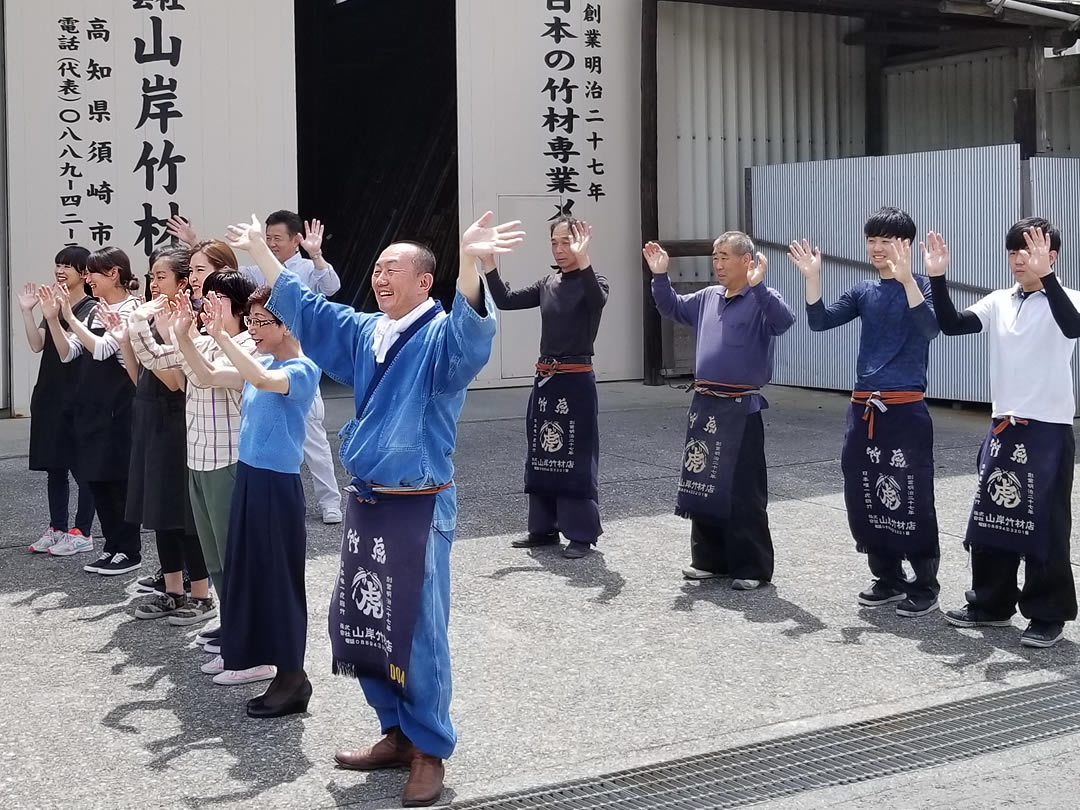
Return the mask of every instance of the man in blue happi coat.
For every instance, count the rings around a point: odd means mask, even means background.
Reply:
[[[335,380],[354,387],[356,415],[342,430],[340,457],[353,479],[345,521],[341,570],[328,618],[336,673],[356,674],[386,736],[370,748],[337,752],[339,766],[359,770],[406,768],[411,772],[403,794],[403,806],[427,806],[441,798],[444,760],[453,752],[457,738],[449,716],[451,689],[448,631],[450,587],[449,558],[457,514],[452,461],[458,420],[468,387],[489,359],[496,328],[495,311],[476,266],[479,257],[510,252],[524,237],[516,222],[493,226],[490,211],[463,233],[457,292],[449,314],[431,296],[436,260],[429,248],[414,242],[396,242],[381,252],[370,278],[382,314],[363,314],[311,292],[273,256],[266,244],[259,219],[229,228],[230,244],[251,254],[273,290],[267,306],[302,343],[305,353]]]

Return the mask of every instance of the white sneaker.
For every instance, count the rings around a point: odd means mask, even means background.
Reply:
[[[224,663],[221,655],[216,656],[210,661],[200,667],[201,671],[206,674],[216,675],[220,673],[224,672]]]
[[[735,579],[732,583],[732,590],[749,591],[757,589],[762,585],[761,580],[753,579]]]
[[[29,551],[33,553],[45,553],[52,547],[61,541],[65,537],[65,533],[56,531],[50,526],[39,539],[29,546]]]
[[[343,523],[343,515],[339,507],[328,507],[322,511],[322,519],[324,524],[330,525]]]
[[[702,580],[719,578],[723,575],[690,566],[687,566],[682,569],[683,578],[689,580]]]
[[[239,671],[225,670],[214,676],[213,683],[221,685],[238,685],[273,679],[276,675],[276,666],[262,665]]]
[[[52,556],[71,556],[79,553],[92,552],[94,548],[92,537],[87,537],[76,529],[71,532],[63,534],[61,539],[55,545],[48,549],[48,553]],[[97,563],[103,562],[98,559]]]

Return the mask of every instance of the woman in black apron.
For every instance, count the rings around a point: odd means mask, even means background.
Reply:
[[[75,459],[72,421],[76,390],[72,369],[61,362],[44,319],[39,323],[33,320],[33,310],[39,303],[36,285],[28,284],[19,298],[27,338],[32,351],[42,354],[37,380],[32,394],[30,407],[31,417],[29,456],[29,470],[48,472],[47,487],[49,510],[49,526],[40,538],[29,547],[31,552],[48,553],[55,556],[68,556],[93,550],[91,531],[94,513],[93,499],[88,486],[79,485],[77,514],[74,523],[69,523],[69,471],[75,470]],[[84,279],[89,251],[79,245],[62,248],[55,258],[56,293],[67,296],[74,316],[85,323],[94,307],[94,300],[87,294]]]
[[[61,361],[74,364],[73,372],[80,399],[74,422],[78,475],[90,486],[104,540],[104,548],[99,558],[83,567],[85,571],[107,575],[123,574],[141,567],[141,542],[138,525],[125,520],[131,436],[132,408],[135,387],[128,369],[124,366],[116,336],[109,334],[96,308],[85,325],[73,316],[68,298],[39,293],[43,313]],[[87,260],[87,282],[98,301],[97,307],[116,312],[126,321],[139,302],[130,292],[137,287],[127,255],[117,248],[107,247],[90,254]],[[71,335],[60,326],[60,315],[67,321]]]
[[[209,592],[209,579],[187,495],[185,384],[183,374],[177,370],[140,368],[136,388],[126,512],[126,521],[155,530],[162,579],[147,600],[135,608],[135,616],[140,619],[168,618],[170,624],[184,626],[199,623],[217,615],[217,609]],[[157,250],[151,257],[149,301],[136,309],[131,319],[153,320],[151,335],[159,344],[168,340],[167,318],[160,317],[180,295],[187,295],[190,254],[187,249],[170,247]],[[190,598],[185,594],[184,569],[190,576]]]

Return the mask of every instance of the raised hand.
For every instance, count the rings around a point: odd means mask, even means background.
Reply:
[[[127,323],[118,312],[112,310],[106,307],[98,305],[97,314],[106,330],[119,342],[123,342],[127,336]]]
[[[806,280],[815,280],[819,278],[822,261],[820,248],[816,246],[812,248],[807,240],[803,238],[801,242],[795,241],[790,244],[788,250],[788,258]]]
[[[148,320],[153,317],[161,316],[164,313],[168,313],[169,307],[169,301],[167,296],[163,295],[158,295],[157,297],[148,302],[144,302],[133,312],[132,317],[141,320]]]
[[[32,283],[26,283],[23,289],[23,293],[18,297],[20,308],[25,312],[30,312],[39,304],[39,300],[37,292],[37,287]]]
[[[756,255],[756,261],[749,269],[747,279],[749,286],[754,287],[761,283],[764,279],[767,273],[768,267],[768,261],[766,257],[763,253],[758,252]]]
[[[177,297],[177,301],[173,303],[170,314],[172,330],[178,339],[185,336],[193,338],[199,334],[196,325],[196,317],[189,293],[185,293]]]
[[[569,248],[577,263],[579,269],[584,269],[591,265],[588,251],[591,240],[592,228],[587,222],[582,221],[573,225],[571,231],[571,241]]]
[[[258,243],[266,244],[261,221],[252,213],[251,222],[228,226],[225,241],[233,248],[248,251]]]
[[[521,221],[513,221],[493,226],[494,214],[489,210],[468,228],[462,236],[461,247],[464,254],[475,257],[482,257],[509,253],[524,240],[525,232],[517,229],[521,226]]]
[[[179,215],[174,215],[167,220],[166,225],[166,229],[169,234],[190,247],[197,243],[198,238],[194,229],[192,221]]]
[[[317,218],[309,222],[305,222],[305,235],[300,244],[312,259],[318,258],[321,254],[324,232],[324,226]]]
[[[59,283],[54,288],[55,296],[56,300],[60,307],[60,313],[64,320],[69,323],[74,319],[70,299],[65,290],[64,291]],[[98,309],[102,307],[102,303],[98,303]]]
[[[211,292],[204,298],[201,310],[204,325],[208,334],[216,340],[225,334],[224,321],[222,314],[222,301],[215,292]]]
[[[662,275],[668,273],[669,259],[669,255],[656,241],[650,241],[644,245],[642,253],[645,260],[651,272],[655,275]]]
[[[909,240],[903,240],[895,239],[890,242],[887,249],[887,261],[893,278],[903,284],[911,283],[913,279],[911,264],[911,244]]]
[[[1050,274],[1053,270],[1050,258],[1050,237],[1040,228],[1029,228],[1024,234],[1027,249],[1020,252],[1025,256],[1027,268],[1037,276],[1041,278]]]
[[[949,249],[942,235],[932,231],[927,234],[927,242],[919,244],[923,255],[924,269],[929,277],[944,276],[947,271],[950,259]]]
[[[58,319],[61,307],[55,286],[50,285],[40,287],[37,291],[38,301],[44,317],[49,320]],[[63,298],[67,298],[66,293]]]

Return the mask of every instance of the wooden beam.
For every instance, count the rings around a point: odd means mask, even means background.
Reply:
[[[882,48],[868,48],[865,52],[864,151],[867,156],[877,156],[885,153],[885,86],[884,69],[887,56],[886,50]],[[879,20],[871,18],[866,21],[866,31],[871,34],[885,31],[885,25]]]
[[[1056,28],[1063,27],[1062,22],[1040,15],[1010,10],[1005,10],[998,12],[983,3],[963,2],[956,0],[945,0],[938,4],[941,13],[947,15],[954,15],[996,20],[1003,23],[1024,26],[1048,28]]]
[[[658,0],[641,0],[641,57],[640,80],[641,102],[640,163],[640,198],[641,244],[657,239],[659,235],[658,208],[658,143],[657,32]],[[651,273],[642,258],[642,323],[643,379],[645,385],[663,385],[663,353],[661,319],[651,292]]]
[[[883,47],[892,46],[915,47],[939,47],[962,46],[968,49],[1006,47],[1020,47],[1029,43],[1032,35],[1028,30],[1003,26],[994,28],[988,28],[912,31],[867,30],[850,32],[843,37],[844,45]]]

